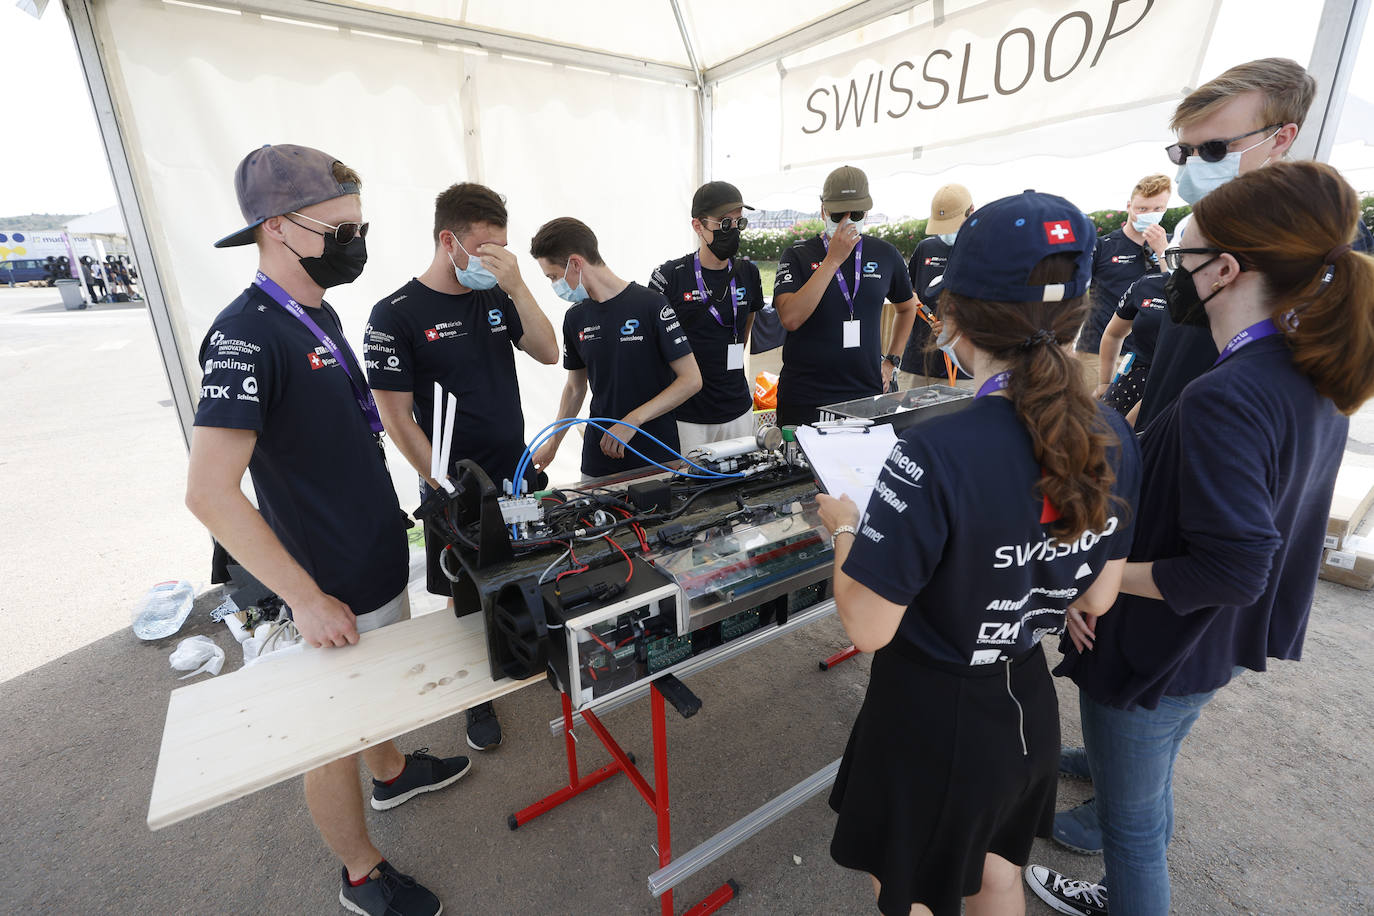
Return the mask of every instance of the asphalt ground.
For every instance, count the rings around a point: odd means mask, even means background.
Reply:
[[[241,662],[228,631],[207,619],[220,590],[204,588],[190,622],[173,638],[143,644],[128,630],[129,611],[148,585],[169,577],[208,581],[209,539],[181,505],[186,459],[147,315],[137,305],[64,312],[49,291],[0,290],[0,380],[4,385],[5,448],[0,453],[0,622],[6,634],[0,660],[0,767],[12,788],[0,812],[0,913],[337,913],[337,867],[306,816],[299,779],[289,781],[153,834],[144,824],[168,695],[179,684],[166,659],[179,639],[202,632],[228,651],[227,672]],[[1170,858],[1176,912],[1184,914],[1374,913],[1374,716],[1374,595],[1320,582],[1303,661],[1245,675],[1219,693],[1183,747],[1176,770],[1176,830]],[[506,743],[476,757],[472,772],[451,789],[369,817],[375,841],[395,863],[437,891],[450,913],[657,913],[644,879],[657,866],[653,815],[626,780],[617,777],[512,833],[505,816],[564,784],[563,744],[546,727],[559,708],[554,692],[539,684],[497,701]],[[847,642],[833,617],[687,681],[705,703],[693,719],[668,718],[674,851],[681,853],[839,756],[867,684],[866,656],[822,674],[815,663]],[[827,853],[834,818],[821,796],[754,837],[681,886],[678,912],[731,877],[742,887],[726,914],[875,913],[866,877],[835,867]],[[646,764],[650,747],[647,704],[640,701],[604,717],[620,742]],[[402,747],[465,754],[460,716],[401,738]],[[1084,878],[1097,878],[1102,861],[1038,841],[1032,860]],[[1351,457],[1374,465],[1374,412],[1367,408],[1352,424]],[[1065,741],[1078,736],[1075,688],[1058,681]],[[580,729],[584,773],[609,759]],[[1062,781],[1062,808],[1088,796],[1088,784]],[[1028,914],[1050,912],[1031,897]]]

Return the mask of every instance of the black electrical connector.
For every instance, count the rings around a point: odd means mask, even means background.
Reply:
[[[619,596],[624,590],[624,583],[597,583],[582,589],[565,593],[559,593],[559,598],[562,608],[566,610],[595,601],[604,602]]]

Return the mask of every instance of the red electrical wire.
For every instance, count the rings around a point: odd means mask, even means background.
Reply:
[[[624,581],[628,584],[632,579],[634,571],[634,565],[627,553],[615,540],[608,535],[602,535],[603,539],[609,542],[624,557],[628,567],[627,575]]]

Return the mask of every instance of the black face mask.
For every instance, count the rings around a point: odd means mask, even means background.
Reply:
[[[1198,296],[1193,272],[1181,266],[1172,272],[1165,283],[1165,297],[1171,320],[1178,325],[1207,328],[1210,324],[1203,305],[1221,291],[1218,289],[1205,298]],[[1213,257],[1195,269],[1200,270],[1217,258]]]
[[[738,252],[742,235],[738,229],[715,229],[713,233],[711,242],[707,246],[713,255],[723,260],[728,260],[734,257]]]
[[[313,257],[302,257],[298,254],[299,262],[310,278],[319,286],[326,289],[336,286],[351,283],[360,276],[367,261],[366,238],[356,237],[347,244],[340,244],[331,232],[323,235],[324,247],[322,255]]]

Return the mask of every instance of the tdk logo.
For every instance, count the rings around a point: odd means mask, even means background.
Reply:
[[[490,309],[487,315],[487,319],[490,326],[496,326],[500,324],[503,318],[503,312],[499,309]]]
[[[624,335],[630,335],[635,333],[640,323],[638,319],[628,319],[624,324],[620,330],[620,333]]]

